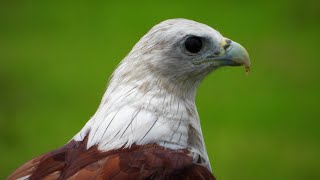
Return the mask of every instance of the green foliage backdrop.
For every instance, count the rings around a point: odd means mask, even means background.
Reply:
[[[205,79],[198,92],[197,102],[206,142],[214,173],[220,180],[283,180],[320,179],[319,171],[320,163],[320,132],[319,128],[320,114],[320,58],[319,54],[320,10],[319,1],[299,0],[239,1],[235,0],[221,1],[127,1],[93,1],[87,2],[51,1],[13,1],[5,0],[0,2],[0,179],[4,179],[12,170],[33,157],[59,147],[72,138],[95,112],[106,86],[108,78],[116,66],[138,40],[155,24],[165,19],[180,17],[192,19],[212,26],[228,37],[243,44],[249,52],[252,62],[252,73],[246,77],[243,68],[226,68],[218,70]]]

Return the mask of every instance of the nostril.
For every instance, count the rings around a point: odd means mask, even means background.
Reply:
[[[225,40],[226,44],[223,46],[224,50],[227,50],[230,46],[232,42],[231,40],[227,39]]]
[[[229,44],[233,43],[232,42],[230,39],[226,39],[226,43]]]

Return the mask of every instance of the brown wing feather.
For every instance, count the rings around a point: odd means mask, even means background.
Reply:
[[[111,179],[115,180],[130,179],[182,179],[191,180],[195,179],[206,180],[213,180],[215,179],[211,172],[206,167],[192,162],[192,158],[188,155],[186,151],[180,151],[165,149],[156,145],[146,145],[132,151],[124,152],[119,152],[109,156],[104,159],[89,165],[90,166],[85,167],[69,178],[72,179]]]
[[[19,168],[8,177],[9,180],[16,179],[30,175],[29,179],[43,179],[47,180],[54,179],[105,179],[120,179],[191,179],[201,179],[210,180],[215,179],[211,172],[205,167],[199,164],[193,163],[188,150],[177,150],[167,149],[155,144],[143,145],[142,146],[134,145],[130,148],[126,148],[105,152],[101,152],[95,147],[86,150],[87,137],[81,142],[71,141],[62,148],[38,157],[28,162]]]

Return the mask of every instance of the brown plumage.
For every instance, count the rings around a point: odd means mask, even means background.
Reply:
[[[12,180],[24,177],[28,175],[33,174],[27,178],[31,180],[40,179],[48,180],[53,179],[105,179],[103,180],[111,179],[118,180],[125,179],[187,179],[214,180],[215,178],[207,168],[203,166],[193,162],[188,150],[174,150],[162,147],[156,144],[140,145],[133,145],[132,147],[104,152],[99,151],[96,147],[92,147],[86,150],[86,146],[88,138],[87,136],[82,142],[71,141],[60,149],[48,153],[35,158],[25,164],[19,168],[8,177],[8,180]]]

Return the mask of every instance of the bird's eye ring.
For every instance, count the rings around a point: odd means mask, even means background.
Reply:
[[[196,53],[200,52],[200,51],[202,48],[202,39],[200,37],[194,36],[190,36],[192,37],[188,37],[185,42],[185,49],[190,52],[192,53]]]

